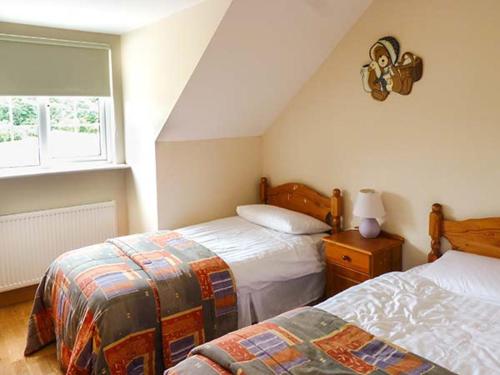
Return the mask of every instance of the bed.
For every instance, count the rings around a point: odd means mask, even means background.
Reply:
[[[55,341],[60,365],[67,373],[156,374],[182,360],[193,347],[241,327],[318,299],[323,294],[324,278],[320,243],[324,233],[305,235],[282,233],[247,221],[238,216],[213,221],[175,230],[133,235],[109,240],[105,243],[69,252],[60,257],[52,264],[39,285],[30,321],[26,356]],[[334,189],[331,196],[327,197],[302,184],[292,183],[271,187],[265,177],[260,180],[260,198],[265,207],[289,210],[316,221],[335,232],[341,229],[342,198],[340,190]]]
[[[227,335],[194,349],[189,358],[167,371],[167,375],[230,374],[242,373],[249,374],[323,374],[330,373],[353,374],[492,374],[500,372],[500,254],[500,218],[486,218],[457,221],[444,218],[442,206],[434,203],[429,220],[429,232],[431,239],[430,263],[415,268],[405,272],[394,272],[383,275],[348,289],[313,307],[296,309],[264,322]],[[443,238],[450,243],[452,250],[442,251]]]
[[[299,236],[273,230],[250,222],[238,216],[235,216],[187,227],[176,230],[185,236],[207,247],[223,259],[230,267],[236,282],[238,298],[238,328],[267,319],[298,306],[304,305],[320,299],[323,295],[325,282],[322,239],[326,233]],[[292,183],[271,187],[265,177],[260,180],[260,199],[262,203],[284,208],[303,213],[321,220],[332,226],[334,232],[341,231],[342,199],[340,189],[334,189],[329,199],[303,184]]]
[[[324,285],[324,267],[321,254],[323,233],[308,235],[293,235],[272,230],[250,222],[238,216],[235,216],[178,229],[176,231],[210,249],[227,263],[231,269],[237,289],[238,311],[238,328],[248,326],[254,322],[261,321],[291,309],[317,300],[323,295]]]

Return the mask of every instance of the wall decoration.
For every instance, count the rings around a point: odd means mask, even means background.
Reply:
[[[384,101],[392,91],[404,95],[408,95],[411,91],[414,83],[421,79],[423,71],[423,63],[421,58],[410,52],[404,53],[399,59],[400,47],[399,43],[393,36],[387,36],[379,39],[370,49],[369,54],[371,62],[363,66],[361,72],[364,90],[370,93],[373,98],[380,101]]]

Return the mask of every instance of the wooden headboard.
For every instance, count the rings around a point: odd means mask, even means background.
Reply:
[[[441,237],[445,238],[450,242],[452,249],[491,257],[500,258],[500,217],[470,219],[459,221],[445,219],[443,214],[442,205],[437,203],[432,206],[432,210],[429,217],[429,234],[431,238],[431,250],[428,256],[428,261],[431,262],[442,256],[441,245]]]
[[[332,226],[332,232],[341,232],[342,222],[343,201],[340,189],[334,189],[331,197],[325,196],[311,188],[303,184],[297,183],[288,183],[274,187],[269,186],[267,178],[263,177],[260,182],[260,199],[262,203],[274,205],[309,215],[323,221]]]

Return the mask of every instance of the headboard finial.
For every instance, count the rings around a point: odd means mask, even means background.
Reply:
[[[331,204],[332,226],[332,230],[335,234],[342,230],[342,220],[341,220],[343,213],[343,206],[342,201],[341,190],[337,188],[332,190]]]
[[[265,177],[261,177],[260,182],[260,200],[263,204],[267,203],[267,199],[268,183],[268,179]]]
[[[435,212],[441,212],[442,214],[442,205],[438,203],[434,203],[432,206],[432,211]]]
[[[441,238],[442,234],[443,218],[442,205],[438,203],[434,203],[432,206],[432,210],[429,215],[429,234],[431,238],[431,250],[428,256],[428,262],[432,262],[438,259],[441,255]]]

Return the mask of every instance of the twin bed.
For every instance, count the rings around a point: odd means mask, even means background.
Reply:
[[[430,215],[429,233],[432,241],[429,263],[405,272],[388,273],[351,288],[313,307],[299,307],[321,298],[324,284],[320,244],[323,234],[301,235],[283,233],[234,217],[214,221],[177,230],[172,243],[172,231],[152,242],[166,254],[182,258],[194,245],[202,257],[184,263],[197,264],[219,259],[218,267],[201,272],[211,280],[207,285],[211,294],[193,304],[200,304],[205,326],[192,328],[193,320],[182,320],[172,307],[182,288],[173,287],[175,281],[156,278],[148,267],[152,258],[143,248],[123,252],[136,264],[142,265],[147,280],[156,286],[126,294],[127,298],[118,293],[104,303],[102,298],[81,298],[77,290],[83,286],[73,281],[79,276],[77,271],[63,272],[64,257],[49,269],[46,279],[53,274],[65,283],[41,283],[30,326],[30,332],[35,341],[28,344],[29,353],[56,339],[61,362],[68,373],[153,374],[166,370],[166,375],[255,374],[492,374],[500,371],[500,259],[500,230],[500,218],[477,219],[458,221],[444,219],[441,206],[435,204]],[[261,182],[261,200],[265,203],[303,213],[328,223],[334,232],[341,229],[342,199],[339,189],[328,198],[301,184],[286,184],[271,189],[264,178]],[[139,333],[125,329],[121,322],[101,318],[84,341],[77,339],[86,323],[80,311],[92,309],[92,303],[106,306],[98,311],[103,316],[110,313],[116,300],[131,323],[138,318],[133,314],[138,304],[145,303],[150,310],[159,312],[148,318],[158,322],[139,331],[153,334],[154,347],[148,353],[134,350],[140,341],[130,341],[132,346],[114,349]],[[453,248],[442,255],[441,238],[447,239]],[[117,277],[113,276],[95,288],[105,290]],[[180,326],[188,329],[175,337],[164,338]],[[105,343],[107,330],[113,331],[111,343]],[[78,345],[89,347],[77,355]],[[155,294],[155,299],[142,298],[149,293]],[[189,275],[200,274],[186,268]],[[55,295],[66,295],[62,302]],[[148,257],[145,263],[137,254]],[[114,247],[124,243],[110,242]],[[202,292],[206,286],[200,281]]]
[[[245,327],[255,322],[267,319],[289,310],[318,300],[323,296],[325,283],[324,264],[322,257],[322,239],[327,233],[320,233],[296,235],[274,230],[251,222],[239,216],[235,216],[183,228],[176,231],[208,248],[224,260],[230,267],[236,283],[238,304],[238,327]],[[331,226],[333,232],[340,232],[343,202],[340,190],[334,188],[331,197],[327,197],[302,184],[290,183],[274,187],[269,186],[267,179],[263,177],[260,182],[260,198],[262,203],[287,209],[308,215],[324,222]]]
[[[239,216],[235,216],[175,230],[126,236],[64,254],[51,265],[39,286],[29,324],[28,343],[24,354],[28,355],[52,342],[56,341],[58,360],[66,373],[157,374],[184,359],[192,348],[206,341],[321,298],[324,290],[324,267],[321,252],[322,238],[328,233],[292,234],[263,227]],[[271,187],[265,177],[260,180],[260,197],[263,204],[295,211],[319,222],[328,230],[336,232],[341,230],[342,193],[336,188],[329,198],[302,184],[292,183]]]

